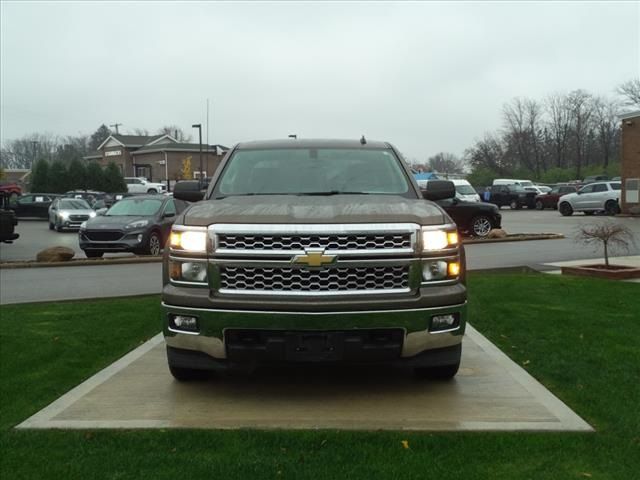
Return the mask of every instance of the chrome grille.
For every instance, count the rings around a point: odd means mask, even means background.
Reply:
[[[89,215],[70,215],[69,218],[70,221],[85,221],[89,219]]]
[[[303,293],[307,294],[356,293],[367,293],[377,291],[396,292],[409,291],[409,265],[399,266],[337,267],[318,269],[303,269],[287,267],[266,268],[262,267],[252,267],[220,266],[220,292],[225,293],[275,293]]]
[[[328,250],[390,250],[406,248],[412,248],[412,235],[409,231],[405,233],[373,234],[344,234],[322,235],[261,235],[239,234],[218,234],[218,248],[223,248],[229,250],[302,250],[308,248],[324,248]]]

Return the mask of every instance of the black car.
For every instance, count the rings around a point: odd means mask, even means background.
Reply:
[[[138,196],[126,197],[116,203],[103,214],[90,219],[80,226],[79,237],[79,246],[89,258],[101,257],[105,252],[133,252],[139,254],[145,254],[158,255],[166,242],[170,233],[171,227],[176,217],[188,206],[187,202],[169,197],[154,195],[140,195]]]
[[[75,190],[73,191],[69,191],[64,194],[65,197],[72,198],[82,199],[86,201],[89,205],[93,207],[94,203],[99,200],[102,200],[106,198],[112,198],[112,195],[100,191],[82,190]]]
[[[60,194],[38,193],[31,193],[20,196],[12,207],[17,217],[22,218],[37,218],[48,219],[49,215],[49,208],[54,199],[59,198]]]
[[[536,193],[526,191],[521,185],[513,184],[508,185],[496,185],[489,187],[490,196],[488,202],[495,204],[500,208],[503,206],[508,206],[512,209],[521,209],[524,205],[528,208],[535,208],[535,201]]]
[[[10,207],[11,192],[0,192],[0,242],[11,243],[19,237],[19,234],[15,233],[15,228],[18,223],[14,212]]]
[[[461,201],[457,198],[436,201],[457,224],[459,231],[463,234],[480,237],[486,237],[492,229],[501,228],[501,215],[497,206],[490,203]]]

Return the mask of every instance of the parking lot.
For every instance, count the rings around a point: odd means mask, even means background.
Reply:
[[[569,217],[564,217],[554,210],[511,210],[504,207],[501,211],[503,227],[509,234],[520,233],[557,233],[565,235],[567,239],[563,241],[528,242],[513,244],[497,244],[489,246],[467,247],[470,253],[469,260],[472,268],[490,268],[484,263],[478,266],[473,266],[475,252],[500,250],[509,255],[517,254],[522,265],[537,263],[547,259],[545,255],[549,254],[549,260],[557,261],[592,257],[593,248],[580,245],[573,240],[578,226],[611,217],[595,216],[586,216],[582,214],[575,214]],[[54,232],[49,230],[46,221],[38,221],[20,220],[16,230],[21,237],[12,244],[0,244],[0,261],[35,260],[36,254],[43,249],[54,246],[63,246],[71,248],[76,252],[76,258],[87,258],[79,248],[77,231]],[[640,219],[621,217],[615,220],[624,224],[633,231],[638,244],[640,245]],[[107,253],[105,257],[132,255],[127,253]],[[541,250],[527,248],[533,243],[544,245]],[[636,244],[629,253],[640,253]]]

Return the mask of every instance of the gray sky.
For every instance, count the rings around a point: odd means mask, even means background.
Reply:
[[[283,137],[293,132],[306,137],[367,137],[394,142],[407,157],[421,160],[441,150],[459,154],[477,138],[500,125],[501,104],[518,95],[540,99],[552,92],[582,88],[598,94],[610,95],[617,84],[640,74],[640,3],[366,3],[312,3],[32,2],[1,2],[1,59],[2,141],[41,130],[65,136],[93,132],[101,123],[123,123],[121,133],[139,127],[153,131],[165,124],[177,124],[190,133],[192,123],[206,122],[206,98],[211,98],[210,142],[230,145],[243,140]]]

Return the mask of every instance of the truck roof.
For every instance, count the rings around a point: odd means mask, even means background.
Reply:
[[[285,139],[265,140],[258,141],[242,142],[237,145],[236,149],[276,149],[299,148],[343,148],[376,149],[384,149],[392,147],[389,143],[385,142],[369,140],[367,139],[365,144],[361,143],[360,139],[296,139],[289,138]]]

